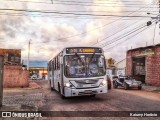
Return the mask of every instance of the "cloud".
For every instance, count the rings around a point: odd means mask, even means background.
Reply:
[[[50,24],[52,25],[48,25],[42,28],[41,31],[41,38],[45,44],[47,42],[57,41],[64,42],[71,41],[75,41],[75,38],[71,38],[67,37],[70,36],[78,34],[78,31],[72,26],[65,24]]]
[[[109,24],[112,20],[113,19],[109,19],[105,17],[102,17],[102,19],[94,19],[89,22],[88,23],[86,26],[86,33],[87,33],[84,39],[84,42],[88,44],[88,45],[90,44],[94,44],[96,43],[103,38],[103,37],[106,33],[106,29],[104,29],[109,27],[107,26],[111,27],[110,26],[106,24]],[[97,0],[93,0],[92,6],[86,8],[88,12],[89,10],[92,14],[101,15],[108,15],[108,13],[113,15],[118,14],[115,12],[119,12],[122,11],[122,8],[116,7],[113,6],[115,5],[111,3],[115,1],[113,0],[101,1]],[[123,3],[119,2],[120,5]],[[97,12],[98,11],[100,12]]]
[[[82,16],[84,19],[79,19],[79,17],[72,15],[68,16],[73,18],[66,18],[67,15],[61,15],[55,14],[61,18],[56,18],[54,13],[49,17],[45,17],[46,14],[38,15],[42,17],[35,17],[40,13],[35,13],[33,14],[24,12],[22,13],[29,16],[0,16],[0,23],[2,23],[0,26],[0,33],[1,39],[6,41],[6,43],[1,43],[1,46],[8,48],[13,48],[22,49],[22,59],[27,59],[28,51],[28,42],[31,38],[31,60],[48,60],[52,56],[54,56],[61,50],[65,47],[74,46],[92,46],[99,41],[104,40],[94,46],[99,46],[104,43],[123,34],[129,30],[134,28],[127,28],[126,31],[120,32],[116,35],[114,35],[110,38],[104,39],[105,38],[120,30],[124,29],[128,24],[132,24],[137,20],[118,20],[115,22],[112,21],[119,18],[108,17]],[[100,15],[110,14],[115,15],[128,15],[123,11],[130,10],[136,10],[139,8],[129,8],[127,1],[119,0],[117,4],[110,4],[118,1],[116,0],[108,0],[104,1],[97,0],[93,0],[93,3],[89,4],[92,6],[85,6],[54,4],[38,4],[27,2],[28,3],[22,2],[24,3],[18,2],[1,2],[1,8],[7,8],[39,10],[50,10],[54,11],[54,10],[63,12],[68,11],[87,11],[83,13],[86,13]],[[153,33],[153,27],[142,35],[135,37],[128,42],[124,42],[121,44],[110,50],[106,50],[105,53],[106,57],[112,57],[120,61],[122,56],[125,57],[125,52],[128,45],[129,49],[131,45],[135,47],[146,44],[144,41],[148,41],[148,44],[151,44],[151,33]],[[140,2],[136,4],[144,4],[151,3],[151,0],[139,0]],[[155,38],[155,42],[158,43],[158,37],[156,34]],[[106,49],[115,44],[111,44],[103,48]],[[138,12],[132,15],[139,15],[142,13]],[[116,6],[128,6],[128,7],[114,7]],[[111,6],[109,7],[103,7],[105,6]],[[138,24],[134,26],[135,28]],[[86,2],[85,0],[81,1]],[[155,30],[158,31],[158,29]]]

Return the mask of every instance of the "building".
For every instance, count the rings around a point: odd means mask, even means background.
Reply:
[[[29,63],[29,67],[30,77],[31,79],[38,79],[36,80],[40,79],[43,79],[47,80],[47,61],[32,61]],[[34,78],[33,77],[34,75]]]
[[[117,61],[112,58],[108,59],[106,59],[106,66],[107,64],[106,74],[110,76],[116,76],[125,75],[126,61],[126,59],[124,59],[116,63],[116,62]]]
[[[4,59],[4,63],[2,64],[4,64],[3,73],[3,87],[7,88],[10,87],[28,87],[29,85],[29,72],[27,70],[23,70],[22,68],[21,61],[21,50],[19,49],[1,49],[0,47],[0,55],[2,55]]]
[[[115,64],[116,70],[116,76],[125,75],[126,69],[126,58],[120,61]]]
[[[159,45],[143,47],[129,50],[127,51],[126,66],[126,74],[129,75],[133,75],[136,79],[141,81],[149,85],[160,86],[160,44],[157,44]]]
[[[4,64],[7,65],[21,65],[21,49],[6,49],[0,48],[0,55],[3,55],[4,57]]]

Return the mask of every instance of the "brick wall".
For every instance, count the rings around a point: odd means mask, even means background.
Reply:
[[[131,52],[129,52],[127,53],[126,64],[126,75],[132,75],[132,61]]]
[[[28,87],[29,85],[29,72],[26,70],[22,70],[22,67],[20,66],[15,66],[11,65],[13,66],[9,65],[4,65],[4,80],[3,84],[4,88],[17,87]]]
[[[154,54],[150,55],[146,55],[146,82],[145,80],[146,84],[156,86],[160,86],[160,45],[156,46],[153,46]],[[137,50],[132,50],[127,52],[126,70],[126,74],[128,75],[132,75],[132,57],[134,57],[140,54],[139,49],[135,49]]]
[[[156,46],[158,47],[155,47],[155,54],[153,55],[147,56],[147,74],[146,78],[147,84],[156,86],[160,86],[160,46]]]

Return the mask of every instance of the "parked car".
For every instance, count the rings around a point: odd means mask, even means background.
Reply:
[[[109,76],[110,75],[107,75],[107,80],[108,86],[108,90],[110,90],[112,85],[111,82],[112,84],[111,79]]]
[[[114,88],[118,88],[119,86],[124,87],[125,91],[126,90],[130,88],[138,88],[140,91],[142,88],[142,82],[140,81],[135,80],[133,77],[129,76],[119,76],[119,78],[114,79],[113,82],[113,86]]]
[[[36,76],[35,74],[31,76],[31,80],[37,80],[38,76],[37,78],[37,74]]]
[[[114,75],[112,75],[111,80],[112,82],[113,80],[118,78],[118,76]]]

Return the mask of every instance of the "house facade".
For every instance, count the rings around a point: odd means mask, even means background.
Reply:
[[[126,73],[127,75],[131,75],[135,77],[136,79],[141,81],[146,84],[156,86],[160,86],[160,44],[157,44],[159,45],[143,47],[129,50],[127,51],[126,64]]]

